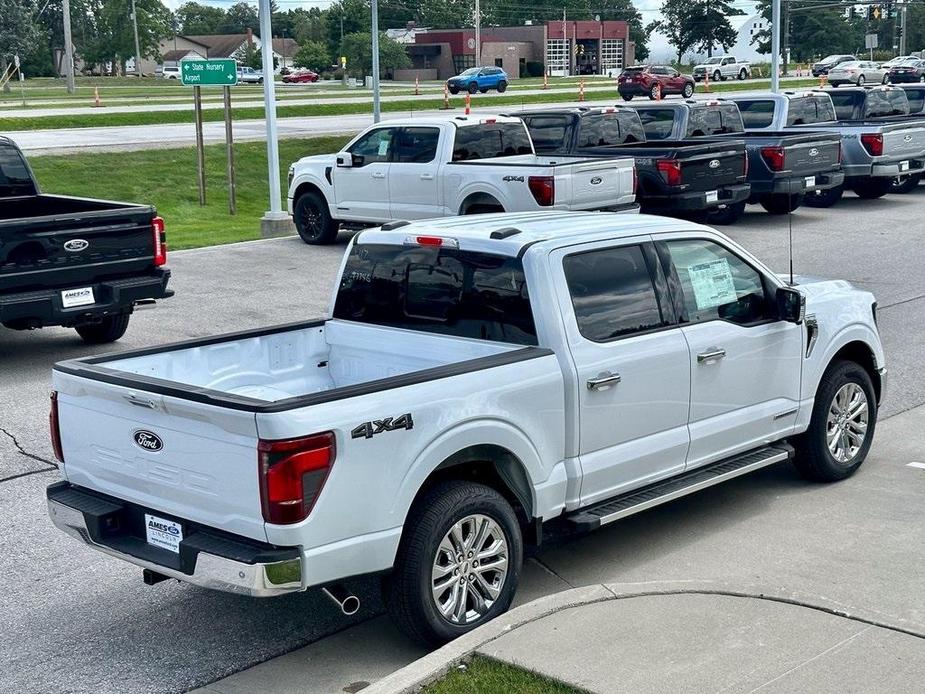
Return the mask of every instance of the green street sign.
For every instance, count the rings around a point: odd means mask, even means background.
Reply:
[[[233,59],[208,59],[204,60],[194,59],[180,60],[181,72],[181,84],[189,86],[231,86],[237,84],[237,62]]]

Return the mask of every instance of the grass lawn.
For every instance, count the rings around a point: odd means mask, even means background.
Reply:
[[[0,118],[0,132],[43,129],[166,124],[171,123],[186,123],[191,121],[191,113],[187,111],[167,111],[161,112],[107,113],[33,117],[29,118]],[[278,104],[277,113],[279,117],[296,117],[323,116],[368,113],[371,107],[371,94],[368,102],[295,105]],[[480,100],[485,105],[497,106],[576,101],[576,94],[570,90],[566,91],[524,95],[506,94],[500,96],[476,95],[471,98],[476,109]],[[441,108],[443,101],[442,96],[430,99],[387,101],[382,102],[382,110],[386,112],[427,110]],[[733,82],[711,84],[711,92],[716,93],[749,89],[759,90],[769,88],[770,81],[756,81],[747,83]],[[260,119],[264,117],[263,107],[233,108],[235,119]],[[219,121],[223,119],[222,109],[203,111],[203,118],[207,121]],[[786,83],[788,88],[816,85],[816,80],[809,79]],[[450,96],[450,103],[457,109],[463,109],[464,95]],[[605,92],[592,93],[588,97],[599,100]],[[619,98],[614,89],[613,96],[615,103]]]
[[[423,690],[425,694],[576,694],[582,691],[510,665],[486,658],[477,657],[470,661],[465,670],[455,669],[441,679]]]
[[[222,244],[259,238],[259,220],[268,208],[267,158],[265,142],[235,144],[237,215],[229,216],[225,166],[224,145],[208,145],[205,149],[207,189],[207,206],[203,208],[198,203],[195,148],[76,154],[61,156],[31,156],[30,161],[43,192],[153,204],[166,222],[169,248],[176,249]],[[286,185],[288,166],[302,156],[338,151],[349,137],[322,137],[306,139],[286,139],[279,142],[282,184]],[[285,187],[282,201],[285,208]]]

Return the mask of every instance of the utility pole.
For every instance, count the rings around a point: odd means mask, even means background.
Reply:
[[[906,49],[907,17],[907,12],[908,2],[904,0],[901,5],[900,10],[900,20],[899,53],[901,55],[905,55]]]
[[[142,56],[141,55],[138,31],[137,14],[135,0],[132,0],[131,5],[131,14],[133,23],[135,52],[135,71],[137,76],[143,76],[141,65]]]
[[[481,67],[481,49],[480,26],[481,21],[480,12],[480,0],[475,0],[475,15],[474,19],[475,31],[475,63],[476,67]]]
[[[772,0],[771,46],[771,92],[779,93],[780,48],[781,28],[781,0]]]
[[[63,13],[64,47],[64,69],[66,80],[66,89],[68,94],[74,94],[76,90],[75,85],[72,38],[71,31],[71,21],[69,0],[63,0],[63,5],[62,9]]]
[[[380,86],[379,82],[380,74],[379,45],[378,0],[372,0],[371,5],[372,33],[372,65],[373,113],[374,123],[378,123],[381,119],[380,106]]]
[[[568,44],[567,35],[567,31],[566,10],[564,7],[563,11],[562,22],[563,44],[564,54],[566,63],[565,66],[565,70],[566,76],[570,74],[571,70],[571,51]]]
[[[290,233],[292,224],[288,214],[282,210],[280,173],[276,115],[275,85],[273,60],[271,14],[270,0],[259,0],[259,18],[263,75],[268,164],[268,175],[270,208],[261,219],[261,232],[263,236],[274,236]]]
[[[783,65],[783,72],[784,76],[788,76],[790,55],[790,18],[791,0],[783,0],[783,10],[782,31],[783,47],[782,51]]]

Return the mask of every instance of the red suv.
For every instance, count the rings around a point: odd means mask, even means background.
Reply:
[[[635,96],[648,96],[652,101],[670,94],[681,94],[687,99],[694,93],[695,85],[693,78],[687,75],[683,75],[670,66],[652,65],[634,66],[625,68],[618,78],[618,91],[623,99],[629,101]]]

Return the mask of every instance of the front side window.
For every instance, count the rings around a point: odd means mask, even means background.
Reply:
[[[393,161],[407,163],[430,163],[436,158],[437,148],[439,140],[439,128],[410,127],[402,129],[396,141]]]
[[[634,245],[590,251],[567,256],[562,263],[579,331],[585,339],[601,342],[669,325],[662,313],[653,281],[653,273],[640,246]]]
[[[681,322],[696,323],[719,319],[745,325],[773,318],[776,314],[765,289],[764,280],[760,273],[728,249],[712,241],[701,239],[686,239],[666,242],[665,246],[674,274],[677,278],[682,299]]]
[[[378,162],[387,162],[390,156],[392,144],[397,128],[381,128],[369,132],[351,145],[347,151],[354,156],[355,167]]]

